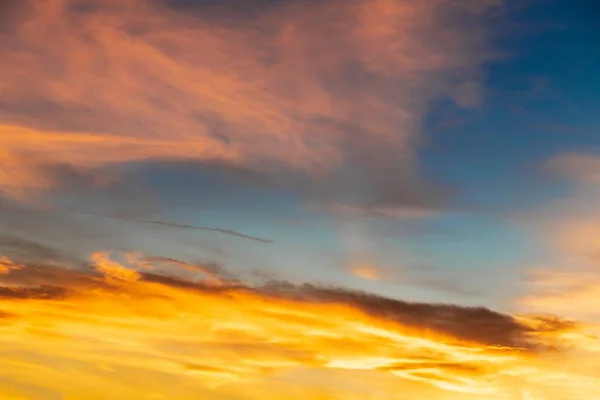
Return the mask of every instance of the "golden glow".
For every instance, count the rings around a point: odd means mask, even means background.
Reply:
[[[596,339],[585,335],[580,328],[553,330],[540,329],[540,319],[519,316],[521,322],[537,329],[531,339],[548,346],[562,345],[561,349],[532,351],[518,348],[483,345],[431,330],[420,329],[368,314],[346,303],[303,300],[271,295],[243,288],[196,285],[184,286],[146,280],[135,269],[153,267],[148,261],[140,264],[140,255],[125,255],[129,268],[113,260],[107,254],[99,253],[92,256],[97,269],[106,275],[95,278],[75,279],[77,272],[65,272],[53,279],[68,291],[52,296],[17,296],[18,288],[0,298],[0,382],[0,397],[7,400],[36,398],[93,399],[368,399],[396,399],[399,393],[410,393],[410,398],[443,399],[520,399],[539,400],[597,398],[600,394],[600,382],[597,378],[600,350]],[[8,285],[11,278],[24,280],[28,266],[0,277]],[[7,258],[2,265],[14,265]]]

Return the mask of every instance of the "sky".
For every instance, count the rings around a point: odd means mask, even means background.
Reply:
[[[600,273],[600,139],[597,23],[600,7],[587,0],[7,0],[0,3],[0,340],[11,350],[0,350],[0,395],[10,399],[265,399],[265,390],[277,399],[399,399],[396,388],[405,386],[412,396],[435,399],[580,399],[600,394],[597,373]],[[68,374],[81,377],[73,386]]]

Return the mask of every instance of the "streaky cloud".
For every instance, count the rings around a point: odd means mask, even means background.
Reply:
[[[229,229],[218,228],[198,225],[184,224],[158,220],[150,220],[121,216],[98,213],[68,208],[65,211],[68,211],[84,215],[123,221],[142,224],[148,224],[176,228],[216,232],[265,244],[271,244],[275,242],[273,240],[249,235]]]

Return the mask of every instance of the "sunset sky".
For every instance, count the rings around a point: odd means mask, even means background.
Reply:
[[[59,399],[355,400],[432,399],[576,400],[600,397],[600,150],[599,5],[579,0],[0,0],[0,400]]]

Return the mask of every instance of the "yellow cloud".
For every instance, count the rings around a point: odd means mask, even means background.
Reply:
[[[35,398],[98,399],[104,398],[171,399],[299,399],[339,398],[350,399],[394,399],[400,391],[408,391],[411,397],[437,399],[508,399],[526,393],[534,400],[590,398],[600,395],[600,385],[596,379],[598,348],[575,328],[545,329],[533,318],[519,317],[524,328],[531,329],[531,339],[541,345],[576,340],[576,348],[559,352],[538,352],[516,347],[486,345],[381,316],[372,315],[344,300],[330,301],[310,299],[309,291],[304,292],[307,299],[241,287],[189,285],[174,286],[156,279],[114,279],[114,271],[125,271],[127,267],[109,259],[108,255],[100,253],[93,256],[98,264],[110,267],[105,277],[61,270],[16,270],[0,279],[15,288],[11,295],[0,291],[0,337],[3,343],[0,353],[0,395],[7,399]],[[35,273],[45,274],[48,281],[66,288],[55,296],[17,295],[16,283]]]

